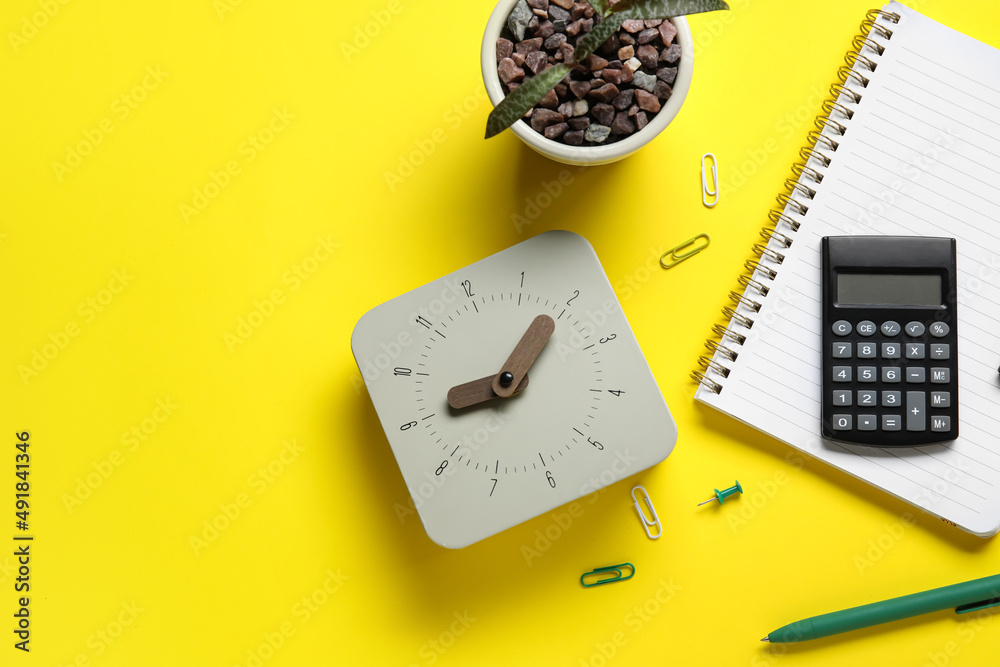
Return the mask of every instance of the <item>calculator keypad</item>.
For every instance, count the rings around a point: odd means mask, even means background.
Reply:
[[[830,326],[827,341],[824,390],[826,404],[831,406],[829,423],[833,438],[878,445],[880,436],[886,438],[886,444],[907,444],[899,438],[918,436],[924,442],[940,441],[957,435],[957,407],[952,397],[952,383],[957,373],[955,338],[946,322],[912,320],[907,322],[840,319]]]

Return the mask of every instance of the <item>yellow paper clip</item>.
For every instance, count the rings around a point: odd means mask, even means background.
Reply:
[[[701,169],[703,198],[703,204],[707,207],[713,207],[719,202],[719,187],[717,165],[717,159],[713,153],[705,153],[702,157]],[[706,159],[711,158],[710,172],[711,170],[713,188],[709,189],[709,184],[708,173],[706,167]]]
[[[645,489],[641,485],[633,488],[631,494],[633,498],[635,508],[643,524],[644,529],[647,535],[651,539],[658,539],[663,533],[662,526],[649,496]],[[640,499],[643,500],[649,512],[652,516],[652,520],[648,517],[646,512],[640,504]],[[651,533],[650,527],[655,527],[658,531],[655,535]],[[636,491],[640,491],[640,498],[636,498]]]
[[[661,256],[660,261],[662,268],[669,269],[690,258],[707,248],[710,243],[710,237],[706,234],[701,234],[690,239],[667,251]]]
[[[635,572],[635,568],[630,562],[617,565],[604,567],[595,569],[582,575],[580,579],[581,583],[584,587],[592,587],[629,579],[633,577]],[[593,575],[600,578],[606,575],[612,575],[587,583],[587,577]],[[624,577],[623,570],[627,568],[631,572]]]

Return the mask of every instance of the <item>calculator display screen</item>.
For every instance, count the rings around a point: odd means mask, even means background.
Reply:
[[[887,305],[935,307],[943,305],[942,278],[941,274],[843,273],[837,273],[837,300],[840,305]]]

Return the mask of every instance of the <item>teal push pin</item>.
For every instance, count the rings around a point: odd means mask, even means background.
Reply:
[[[717,499],[720,504],[723,504],[726,498],[737,493],[742,494],[743,490],[737,479],[734,486],[720,491],[715,488],[715,497],[698,504],[699,507],[706,504]]]

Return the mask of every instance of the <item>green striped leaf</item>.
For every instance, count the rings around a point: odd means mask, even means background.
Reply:
[[[577,41],[574,53],[574,58],[577,63],[582,62],[598,48],[620,28],[622,21],[629,17],[619,12],[613,12]]]
[[[555,65],[528,79],[509,94],[493,109],[488,118],[485,137],[490,138],[498,134],[524,116],[527,111],[531,109],[557,84],[571,71],[571,66],[563,63]]]
[[[647,20],[658,19],[688,15],[718,10],[729,10],[729,5],[721,0],[623,0],[614,7],[614,13],[624,15],[623,20],[627,18]]]

